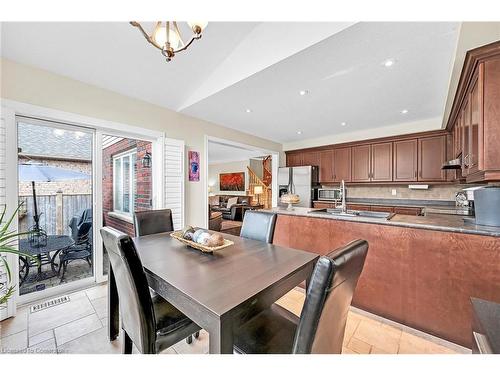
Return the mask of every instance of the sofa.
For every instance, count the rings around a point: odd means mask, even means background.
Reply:
[[[210,198],[210,212],[221,212],[223,219],[228,220],[238,221],[242,221],[243,216],[242,214],[243,210],[242,208],[250,205],[251,200],[251,196],[223,195],[218,195]],[[227,207],[227,203],[230,198],[237,198],[237,203],[232,205],[231,207]]]

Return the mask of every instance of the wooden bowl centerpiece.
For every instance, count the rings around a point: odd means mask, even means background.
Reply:
[[[234,244],[234,242],[223,238],[222,234],[217,232],[211,233],[205,229],[195,228],[187,226],[180,231],[171,232],[170,236],[187,245],[190,247],[197,249],[203,252],[211,253],[225,248]]]

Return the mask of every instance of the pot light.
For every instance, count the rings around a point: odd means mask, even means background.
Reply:
[[[345,122],[341,122],[341,126],[345,126],[348,124]]]
[[[408,110],[407,109],[403,109],[401,112],[401,114],[407,114],[408,112]]]
[[[303,96],[309,93],[309,91],[307,90],[303,90],[299,91],[299,93],[302,97]]]
[[[386,59],[388,60],[384,61],[383,65],[388,68],[393,66],[395,64],[395,60],[393,59]]]
[[[297,134],[300,135],[302,134],[302,131],[297,131]]]
[[[253,111],[250,109],[246,109],[245,111],[246,113],[250,113]]]

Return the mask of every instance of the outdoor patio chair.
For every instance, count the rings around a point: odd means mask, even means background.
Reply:
[[[92,209],[89,208],[83,211],[82,215],[76,215],[70,220],[69,225],[71,232],[71,236],[76,243],[66,250],[61,251],[59,255],[60,264],[58,274],[60,275],[62,269],[61,283],[64,279],[68,264],[76,260],[86,260],[90,268],[92,268],[92,257],[93,253],[92,248]]]

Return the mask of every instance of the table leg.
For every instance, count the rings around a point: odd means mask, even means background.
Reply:
[[[119,331],[119,305],[118,294],[116,285],[116,281],[114,275],[111,265],[109,265],[108,278],[108,337],[110,341],[114,341],[118,337]]]
[[[38,256],[37,254],[38,262],[38,275],[41,275],[42,271],[42,257],[40,253]]]
[[[215,324],[213,329],[208,329],[209,335],[209,354],[233,354],[233,338],[232,319],[225,319],[220,321]]]

